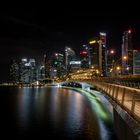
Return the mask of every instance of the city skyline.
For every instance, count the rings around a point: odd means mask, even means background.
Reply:
[[[0,43],[0,57],[1,55],[0,63],[2,67],[0,71],[1,75],[1,80],[7,80],[8,76],[9,68],[10,58],[21,58],[25,57],[30,58],[34,58],[39,61],[43,60],[43,54],[46,53],[49,55],[56,51],[61,51],[66,47],[64,46],[69,46],[73,48],[78,53],[80,46],[88,42],[93,37],[98,36],[99,32],[102,31],[107,33],[107,47],[116,49],[120,53],[122,42],[122,36],[124,31],[130,28],[132,29],[132,41],[134,45],[134,49],[139,47],[140,43],[139,38],[140,31],[138,26],[139,22],[138,15],[134,15],[130,11],[128,15],[123,14],[120,12],[114,12],[115,15],[111,15],[107,10],[103,15],[101,10],[99,13],[94,11],[93,12],[89,11],[83,12],[85,11],[74,12],[70,13],[69,11],[66,16],[62,11],[57,14],[53,13],[49,14],[48,11],[45,14],[45,10],[41,10],[33,9],[26,11],[26,9],[8,9],[1,11],[1,21],[0,26],[1,24]]]

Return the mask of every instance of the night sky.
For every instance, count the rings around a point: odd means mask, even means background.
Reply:
[[[0,81],[4,81],[8,80],[10,59],[13,58],[19,59],[24,57],[29,58],[35,58],[40,63],[43,59],[43,54],[45,53],[49,56],[54,52],[64,52],[65,46],[69,46],[77,52],[82,44],[86,44],[88,40],[93,37],[98,36],[99,32],[102,31],[107,33],[107,44],[108,48],[114,48],[119,53],[121,49],[122,37],[123,31],[131,28],[133,36],[133,48],[140,48],[140,19],[137,11],[135,11],[126,6],[125,9],[123,6],[119,8],[110,8],[109,6],[105,8],[100,7],[100,11],[96,6],[92,7],[82,7],[78,8],[74,7],[62,7],[55,7],[49,8],[45,7],[35,8],[4,8],[0,10],[0,72]]]

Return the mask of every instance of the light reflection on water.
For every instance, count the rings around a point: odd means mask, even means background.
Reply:
[[[97,104],[103,109],[101,104],[94,99],[93,95],[85,94],[81,93],[77,91],[52,87],[47,88],[7,88],[9,89],[1,88],[0,91],[0,102],[0,107],[4,106],[6,108],[2,112],[4,115],[0,118],[6,122],[1,127],[5,127],[7,124],[9,129],[3,129],[3,133],[11,133],[13,137],[24,138],[28,138],[30,135],[34,138],[42,136],[53,139],[53,138],[62,139],[72,139],[95,140],[108,140],[115,139],[114,130],[113,132],[112,116],[106,111],[107,120],[103,119],[97,111]]]

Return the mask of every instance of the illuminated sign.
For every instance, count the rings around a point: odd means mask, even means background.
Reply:
[[[85,51],[81,51],[80,54],[87,54],[89,53]]]
[[[81,64],[81,61],[70,61],[70,65],[73,64]]]

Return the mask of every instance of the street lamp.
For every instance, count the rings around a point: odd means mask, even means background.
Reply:
[[[118,66],[116,68],[117,75],[121,74],[121,68],[122,67]]]
[[[114,54],[116,52],[113,50],[114,49],[110,50],[110,54]]]
[[[123,56],[123,59],[126,60],[127,60],[127,56]]]

